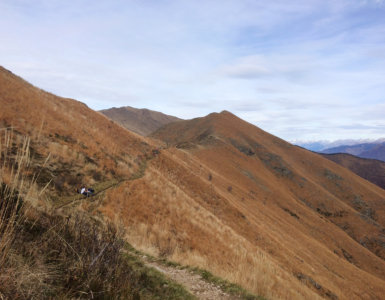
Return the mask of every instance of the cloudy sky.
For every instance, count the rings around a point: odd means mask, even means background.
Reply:
[[[79,0],[75,1],[43,0],[0,0],[0,64],[39,87],[58,95],[78,99],[96,110],[127,105],[139,108],[148,108],[184,118],[203,116],[214,111],[228,110],[269,132],[287,140],[331,140],[347,138],[374,138],[385,137],[385,0],[377,0],[187,0]]]

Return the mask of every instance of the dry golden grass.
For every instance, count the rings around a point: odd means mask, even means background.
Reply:
[[[122,255],[125,244],[122,238],[123,233],[110,223],[102,224],[78,210],[74,210],[68,215],[62,215],[46,207],[34,207],[40,202],[35,199],[43,196],[44,191],[36,185],[37,176],[29,174],[34,162],[30,159],[29,138],[22,139],[11,130],[0,130],[0,145],[0,299],[130,299],[162,297],[172,299],[192,299],[191,295],[181,287],[167,280],[161,275],[145,267],[134,257]]]
[[[207,117],[169,125],[157,134],[171,145],[177,145],[181,150],[170,149],[172,163],[162,159],[154,161],[154,165],[171,181],[177,185],[204,207],[210,211],[253,245],[266,250],[292,276],[326,297],[337,296],[344,299],[363,298],[375,298],[384,293],[385,264],[381,259],[384,249],[381,245],[381,230],[385,223],[384,192],[364,181],[348,171],[313,154],[290,145],[237,118],[229,113],[225,112],[220,114],[213,114]],[[364,240],[377,241],[372,244],[368,243],[363,247],[358,244]]]
[[[103,212],[112,218],[122,218],[128,229],[128,240],[137,247],[152,254],[167,257],[181,263],[202,267],[268,298],[299,299],[314,299],[319,294],[324,297],[346,299],[375,298],[383,292],[382,269],[376,267],[383,264],[380,259],[363,247],[357,247],[356,242],[320,214],[316,213],[294,198],[292,193],[285,190],[288,182],[265,171],[262,163],[241,158],[234,150],[223,147],[213,151],[205,149],[189,151],[173,149],[163,150],[160,156],[150,161],[144,177],[134,182],[129,182],[117,189],[108,193]],[[313,192],[303,187],[302,195],[316,201],[326,193],[319,185],[312,185]],[[322,202],[328,210],[337,211],[349,208],[341,203],[338,197],[334,196],[332,200]],[[357,262],[350,263],[344,256],[341,249],[352,254]],[[249,170],[246,179],[241,170]],[[317,178],[318,182],[327,179]],[[325,176],[321,171],[320,177]]]
[[[318,295],[292,277],[284,270],[267,254],[251,244],[240,236],[214,215],[197,203],[177,186],[162,178],[156,169],[148,169],[144,178],[133,182],[129,182],[116,189],[109,192],[105,201],[107,206],[103,213],[115,219],[115,212],[119,212],[120,218],[126,222],[127,233],[126,237],[129,242],[137,248],[152,255],[166,257],[183,264],[200,267],[211,271],[215,274],[233,282],[237,283],[254,292],[270,299],[294,299],[298,298],[317,299]]]

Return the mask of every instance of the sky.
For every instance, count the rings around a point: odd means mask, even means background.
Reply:
[[[38,87],[61,96],[79,100],[96,110],[125,106],[150,109],[187,119],[227,110],[247,121],[285,140],[300,141],[349,139],[373,139],[385,137],[385,0],[277,0],[273,1],[245,0],[78,0],[71,1],[46,0],[0,0],[0,64]]]

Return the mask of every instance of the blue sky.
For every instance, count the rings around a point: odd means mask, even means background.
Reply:
[[[79,100],[96,110],[127,105],[139,108],[148,108],[184,118],[203,116],[214,111],[227,110],[269,132],[287,140],[323,140],[377,138],[385,136],[385,0],[295,0],[291,1],[227,0],[184,1],[160,0],[91,0],[66,1],[50,0],[0,0],[0,64],[39,87],[59,95]]]

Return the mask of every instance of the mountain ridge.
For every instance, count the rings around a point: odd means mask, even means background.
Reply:
[[[320,152],[326,154],[341,153],[346,153],[354,155],[363,158],[375,159],[385,161],[385,141],[380,143],[365,143],[348,146],[344,145],[332,148],[326,149]]]
[[[160,127],[171,122],[176,122],[182,119],[155,111],[147,109],[139,109],[128,106],[117,108],[114,107],[109,109],[101,110],[100,112],[105,115],[112,120],[120,124],[129,130],[139,134],[145,136],[151,133]]]
[[[280,198],[288,198],[284,194],[289,195],[292,200],[288,202],[295,207],[299,204],[304,205],[317,214],[333,223],[358,243],[366,243],[356,236],[365,227],[371,231],[375,226],[370,230],[367,223],[360,218],[367,218],[366,214],[372,214],[371,205],[361,198],[360,192],[352,193],[350,184],[346,183],[345,176],[354,181],[361,182],[360,178],[341,167],[319,158],[318,154],[296,147],[276,137],[271,136],[262,130],[227,113],[220,114],[216,113],[203,118],[166,125],[151,135],[162,140],[170,145],[197,156],[208,165],[216,164],[215,169],[221,168],[220,174],[238,174],[228,181],[227,189],[233,193],[237,190],[235,184],[243,177],[248,177],[249,186],[257,184],[259,188],[259,194],[265,195],[264,204],[271,196],[272,191],[278,191],[280,186],[284,190],[276,195]],[[276,205],[295,219],[300,220],[300,215],[286,203],[273,201]],[[379,207],[378,216],[383,216],[384,210],[384,199],[378,196],[375,202]],[[372,252],[384,257],[383,249],[373,245]],[[370,185],[367,191],[372,190],[376,191],[371,197],[383,194],[377,187]],[[262,170],[267,168],[269,172],[263,172],[262,178],[249,168],[253,165],[254,170]],[[227,162],[236,162],[238,167],[229,169]],[[246,192],[237,198],[245,199],[251,196]],[[240,155],[249,163],[244,164],[236,156]],[[349,226],[343,225],[344,221],[352,218],[356,221],[348,221]],[[326,202],[320,199],[321,194],[330,199]],[[242,210],[242,214],[249,218],[246,210]],[[382,235],[378,230],[376,235],[375,240]],[[348,202],[344,200],[347,196],[342,194],[350,194]],[[343,258],[346,249],[340,250]],[[385,220],[381,217],[381,229]],[[359,227],[355,228],[355,222],[360,223]],[[243,185],[243,189],[248,189],[247,185]],[[296,205],[292,201],[298,201]],[[243,165],[242,170],[238,168]],[[288,187],[286,192],[284,186]],[[238,190],[242,189],[239,185]],[[324,182],[320,184],[315,182]]]
[[[317,140],[309,141],[297,140],[289,141],[293,144],[304,148],[312,151],[321,152],[324,150],[341,146],[352,146],[354,145],[366,143],[371,144],[377,144],[385,142],[385,138],[380,138],[378,139],[343,139],[330,141],[328,140]]]

